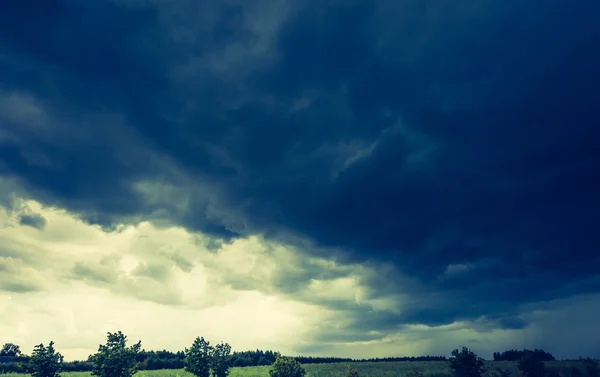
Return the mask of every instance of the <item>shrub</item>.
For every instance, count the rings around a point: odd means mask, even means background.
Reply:
[[[99,345],[98,352],[90,358],[94,366],[93,375],[100,377],[130,377],[136,373],[138,364],[136,358],[141,348],[141,341],[129,347],[126,348],[127,338],[120,330],[116,333],[107,333],[107,341],[105,345]]]
[[[353,366],[349,365],[348,364],[346,371],[346,377],[359,377],[359,375],[357,371]]]
[[[545,377],[546,373],[545,363],[538,356],[532,352],[526,352],[519,360],[517,364],[517,368],[522,372],[525,377]]]
[[[483,373],[485,373],[484,360],[476,355],[475,353],[466,347],[462,347],[461,350],[456,349],[452,351],[452,356],[448,361],[451,372],[454,377],[482,377]]]
[[[306,371],[298,361],[291,357],[286,357],[277,355],[276,359],[269,371],[269,377],[303,377],[306,375]]]
[[[32,377],[57,377],[62,368],[63,356],[54,350],[54,342],[51,341],[47,347],[42,344],[35,346],[29,361],[29,370]]]
[[[210,377],[210,373],[213,355],[212,345],[202,337],[197,337],[190,348],[185,350],[185,357],[184,361],[185,365],[185,370],[198,377]]]

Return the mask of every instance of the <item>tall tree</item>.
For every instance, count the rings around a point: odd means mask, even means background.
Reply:
[[[32,377],[58,377],[59,373],[62,369],[63,361],[64,359],[62,355],[54,349],[54,342],[51,341],[47,347],[42,344],[35,346],[29,361],[29,368]]]
[[[209,377],[210,373],[213,355],[213,349],[209,342],[202,337],[197,337],[190,348],[185,350],[186,357],[185,358],[185,370],[197,377]]]
[[[462,347],[461,350],[456,349],[452,351],[452,356],[449,360],[449,366],[454,377],[481,377],[485,371],[484,364],[484,360],[476,355],[474,352],[466,347]]]
[[[127,336],[120,331],[113,333],[108,332],[107,337],[107,342],[103,345],[99,345],[98,352],[90,358],[94,366],[93,375],[100,377],[131,377],[137,370],[138,363],[136,357],[141,349],[141,341],[131,346],[127,347]]]
[[[527,377],[544,377],[546,373],[545,362],[535,353],[531,351],[527,351],[519,360],[517,364],[518,369]]]
[[[227,377],[230,367],[231,348],[229,344],[225,343],[219,343],[213,347],[212,352],[212,373],[213,377]]]

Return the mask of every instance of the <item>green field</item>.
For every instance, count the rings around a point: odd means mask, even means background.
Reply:
[[[347,365],[353,365],[361,377],[406,377],[417,371],[421,372],[424,377],[443,377],[448,376],[447,362],[433,361],[435,362],[396,362],[356,363],[313,364],[303,365],[307,371],[307,377],[344,377]],[[269,366],[232,368],[228,377],[268,377]],[[157,370],[155,371],[140,371],[134,376],[139,377],[191,377],[194,376],[182,370]],[[493,371],[499,368],[506,370],[512,374],[516,371],[515,362],[486,362],[489,377],[500,377]],[[581,364],[577,361],[554,361],[546,363],[547,367],[565,369],[575,366],[580,368]],[[71,372],[60,374],[65,377],[91,377],[91,372]],[[28,377],[28,375],[20,374],[6,374],[2,376],[21,377]]]

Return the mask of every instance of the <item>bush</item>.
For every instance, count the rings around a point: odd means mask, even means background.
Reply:
[[[277,355],[276,359],[269,371],[269,377],[303,377],[306,375],[306,371],[298,361],[291,357],[286,357],[279,355]]]
[[[346,377],[359,377],[359,375],[357,371],[353,366],[349,365],[348,364],[346,371]]]
[[[545,363],[538,356],[532,352],[526,352],[517,363],[517,368],[522,372],[525,377],[545,377],[546,373]]]
[[[475,353],[466,347],[462,347],[461,350],[456,349],[452,351],[452,356],[449,360],[449,367],[453,376],[456,377],[482,377],[483,373],[485,373],[484,360],[476,355]]]
[[[213,352],[212,347],[209,342],[202,337],[197,337],[190,348],[190,349],[185,348],[185,370],[198,377],[210,377],[210,371],[212,362]]]
[[[62,368],[63,356],[54,350],[54,342],[51,341],[47,348],[42,344],[35,346],[29,361],[29,370],[32,377],[57,377]]]
[[[92,374],[99,377],[131,377],[137,370],[138,363],[136,358],[141,348],[141,341],[129,347],[126,347],[127,338],[120,330],[116,333],[107,333],[107,341],[105,345],[99,345],[98,353],[90,357],[94,367]]]

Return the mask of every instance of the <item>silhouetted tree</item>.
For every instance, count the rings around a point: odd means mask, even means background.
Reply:
[[[62,368],[63,356],[54,349],[54,342],[51,341],[47,347],[41,344],[35,346],[29,361],[29,370],[32,377],[57,377]]]
[[[453,376],[456,377],[481,377],[485,371],[484,364],[484,360],[476,355],[475,353],[466,347],[462,347],[461,350],[456,349],[452,351],[452,356],[449,360],[449,366]]]
[[[533,352],[525,352],[523,356],[519,360],[517,364],[517,368],[523,373],[525,377],[544,377],[546,373],[545,363]]]
[[[136,357],[141,348],[141,341],[131,346],[127,347],[127,336],[120,331],[113,333],[108,332],[107,337],[107,341],[105,345],[99,345],[98,352],[90,358],[94,366],[93,375],[100,377],[131,377],[137,370],[137,362]]]
[[[211,365],[213,377],[227,377],[231,365],[230,364],[231,348],[229,344],[225,343],[219,343],[212,348],[212,361]]]
[[[7,357],[16,357],[22,355],[20,348],[21,347],[17,345],[12,343],[7,343],[3,345],[2,349],[0,349],[0,356]]]
[[[197,337],[190,348],[185,350],[186,357],[185,358],[185,370],[198,377],[209,377],[210,373],[213,355],[212,345],[202,337]]]

